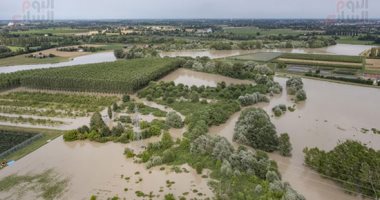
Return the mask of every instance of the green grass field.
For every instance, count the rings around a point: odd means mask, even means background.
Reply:
[[[368,41],[358,40],[358,37],[357,36],[351,37],[353,36],[340,36],[340,37],[337,41],[337,43],[342,44],[346,44],[363,45],[372,45],[375,43],[372,41]]]
[[[247,35],[251,36],[256,35],[256,37],[258,32],[260,34],[257,36],[261,36],[278,35],[280,34],[285,35],[291,35],[296,36],[294,35],[304,34],[311,31],[300,30],[286,29],[261,29],[257,27],[228,27],[223,30],[226,32],[232,33],[240,35]]]
[[[24,47],[12,46],[11,46],[6,46],[14,52],[18,52],[16,51],[20,50],[24,49]]]
[[[61,62],[69,60],[69,58],[57,57],[40,59],[36,58],[31,58],[27,57],[24,55],[17,55],[19,56],[14,56],[0,59],[0,67],[18,65],[22,65],[41,64],[48,64]]]
[[[65,27],[61,28],[56,28],[38,29],[32,29],[25,31],[12,31],[11,34],[18,34],[22,35],[29,34],[42,35],[46,34],[61,35],[67,35],[79,33],[84,33],[90,31],[87,29],[73,29],[68,27]]]
[[[247,61],[253,61],[264,62],[268,62],[272,60],[277,58],[282,55],[282,53],[272,52],[257,52],[259,53],[255,53],[242,55],[237,56],[229,57],[231,59]]]
[[[364,58],[360,56],[353,56],[341,55],[337,55],[317,54],[312,54],[294,53],[283,53],[280,58],[293,59],[307,60],[324,61],[338,62],[357,63],[363,63],[363,60]]]
[[[16,132],[38,133],[42,133],[43,137],[33,142],[27,146],[9,155],[4,159],[7,160],[17,160],[23,157],[36,150],[42,146],[48,143],[47,141],[55,138],[63,134],[63,132],[62,131],[54,130],[43,129],[27,128],[18,127],[6,126],[0,126],[0,130]]]

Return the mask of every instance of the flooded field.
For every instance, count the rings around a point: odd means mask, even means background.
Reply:
[[[224,82],[229,85],[230,84],[252,84],[253,82],[248,80],[244,80],[236,79],[219,75],[215,74],[211,74],[202,72],[197,72],[192,70],[181,68],[177,70],[162,78],[160,81],[164,81],[168,82],[173,80],[175,84],[179,84],[181,83],[185,85],[192,86],[194,85],[199,87],[203,85],[212,87],[216,87],[217,83]]]
[[[159,56],[166,57],[164,56],[175,57],[179,56],[194,57],[192,58],[206,56],[212,58],[212,59],[219,58],[242,55],[244,54],[262,52],[272,52],[295,53],[305,53],[326,54],[349,55],[359,55],[364,51],[369,49],[373,46],[363,45],[338,44],[336,45],[320,48],[312,48],[314,49],[306,48],[282,49],[268,49],[246,50],[190,50],[171,52],[161,52]]]
[[[274,117],[271,108],[279,104],[293,105],[291,98],[286,94],[286,90],[280,95],[272,97],[270,103],[262,103],[256,106],[261,107],[267,111],[276,127],[278,133],[288,132],[293,147],[292,158],[283,157],[275,153],[269,154],[271,158],[277,161],[283,180],[289,182],[293,188],[310,200],[330,199],[345,200],[361,199],[361,197],[349,194],[337,184],[330,180],[322,178],[318,173],[303,165],[304,156],[302,150],[306,147],[318,147],[325,150],[332,150],[339,141],[350,139],[358,140],[376,149],[380,149],[380,136],[370,133],[362,133],[362,129],[380,128],[378,121],[380,114],[378,103],[380,99],[380,93],[379,89],[340,84],[308,79],[303,79],[308,98],[305,102],[297,105],[294,112],[287,111],[282,117]],[[63,176],[69,179],[69,185],[63,199],[88,199],[91,195],[95,195],[102,199],[116,195],[128,199],[137,199],[135,192],[141,191],[147,194],[152,192],[156,199],[161,199],[165,194],[172,193],[176,196],[180,196],[188,191],[188,198],[200,197],[191,191],[195,189],[202,193],[201,198],[212,197],[212,192],[207,185],[208,179],[203,178],[188,166],[183,166],[189,173],[173,173],[168,166],[163,170],[159,168],[145,169],[144,165],[135,163],[132,159],[126,159],[122,153],[127,146],[137,152],[141,152],[148,143],[158,141],[159,137],[154,137],[141,141],[136,141],[125,145],[111,142],[102,144],[85,141],[65,143],[61,137],[20,160],[14,166],[5,168],[0,175],[0,179],[11,174],[39,173],[49,169],[53,169]],[[191,71],[186,69],[180,69],[160,80],[191,85],[202,85],[215,86],[217,82],[224,81],[229,84],[236,83],[250,83],[252,82],[233,79],[217,75]],[[238,111],[224,125],[210,127],[210,133],[223,136],[232,142],[235,124],[240,114]],[[168,112],[173,109],[132,96],[136,101]],[[182,129],[170,129],[171,134],[175,138],[181,137],[186,128]],[[285,88],[286,78],[274,78]],[[13,194],[14,190],[4,194],[0,194],[0,199]],[[171,187],[167,187],[166,182],[167,180],[176,182]],[[26,196],[22,199],[30,199],[30,196]],[[104,110],[101,115],[106,115]],[[124,178],[129,177],[129,182]]]
[[[312,200],[327,199],[361,199],[345,193],[341,187],[329,180],[321,178],[317,173],[303,165],[303,160],[304,156],[302,150],[306,147],[318,147],[325,150],[330,150],[334,148],[339,141],[344,141],[348,139],[358,140],[375,149],[380,149],[380,135],[376,135],[369,132],[365,134],[361,132],[362,127],[368,129],[375,128],[379,129],[380,125],[377,120],[380,115],[378,103],[380,100],[380,91],[377,89],[333,83],[307,79],[303,79],[308,98],[305,103],[297,105],[295,112],[288,112],[281,117],[273,117],[272,109],[275,105],[282,104],[289,106],[294,105],[284,89],[283,94],[273,97],[269,103],[263,103],[258,106],[266,110],[268,114],[272,116],[272,121],[276,126],[278,133],[288,133],[293,147],[293,156],[289,159],[276,154],[271,154],[271,158],[277,161],[279,168],[284,180],[290,182],[293,187],[307,198]],[[231,142],[235,125],[240,113],[235,113],[224,125],[212,127],[210,133],[224,136]],[[286,78],[275,78],[285,88]]]
[[[195,170],[186,165],[180,167],[189,172],[175,173],[167,165],[164,169],[156,168],[146,169],[144,165],[135,163],[132,159],[127,159],[122,153],[126,146],[135,146],[146,145],[147,141],[140,141],[125,145],[114,143],[107,143],[103,144],[86,141],[71,142],[67,143],[60,137],[20,160],[15,163],[12,167],[8,167],[2,170],[0,175],[0,179],[12,174],[18,173],[20,175],[31,173],[40,173],[48,169],[52,169],[61,176],[69,180],[68,185],[62,199],[72,200],[89,199],[91,195],[95,195],[100,199],[105,199],[115,196],[128,199],[144,199],[136,197],[136,192],[140,191],[146,194],[151,193],[156,196],[152,199],[162,199],[165,194],[172,193],[176,196],[183,196],[183,193],[188,192],[187,198],[204,198],[213,196],[211,191],[207,185],[208,179],[196,174]],[[16,191],[10,191],[6,193],[0,193],[0,199],[35,199],[35,194],[29,193],[19,198]],[[167,185],[167,181],[175,182],[169,188]],[[192,192],[195,188],[198,192],[196,193]]]

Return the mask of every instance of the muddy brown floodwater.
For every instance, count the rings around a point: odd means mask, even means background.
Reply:
[[[194,85],[198,87],[203,85],[205,86],[216,87],[217,83],[224,82],[228,85],[233,84],[253,84],[253,81],[236,79],[219,75],[215,74],[211,74],[202,72],[198,72],[191,70],[183,68],[180,68],[159,80],[161,81],[165,81],[167,82],[172,81],[176,84],[180,84],[181,83],[185,85],[192,86]]]
[[[274,153],[269,156],[277,162],[284,181],[288,181],[297,191],[301,193],[309,200],[332,199],[336,200],[357,199],[361,199],[360,197],[347,194],[342,188],[332,181],[323,178],[314,171],[303,165],[304,157],[302,150],[306,147],[318,147],[325,150],[330,150],[334,148],[339,141],[344,141],[348,139],[357,140],[362,142],[375,149],[380,150],[380,135],[376,135],[369,132],[365,134],[361,132],[362,127],[368,129],[375,128],[380,129],[380,125],[378,119],[380,115],[380,90],[373,88],[362,87],[307,79],[303,79],[308,98],[305,102],[296,106],[296,111],[292,112],[287,111],[282,117],[273,117],[272,109],[275,105],[282,104],[289,106],[294,105],[284,89],[283,94],[273,97],[269,103],[264,103],[257,105],[267,111],[268,114],[272,116],[272,121],[275,125],[278,133],[288,133],[293,147],[293,156],[290,158],[286,158]],[[215,126],[210,129],[210,134],[217,134],[225,137],[231,142],[235,125],[241,112],[234,114],[226,123],[220,126]],[[286,78],[274,78],[285,88]]]
[[[169,52],[161,52],[160,55],[162,57],[168,56],[169,57],[175,57],[179,56],[188,57],[193,57],[193,58],[206,56],[212,58],[212,59],[221,58],[246,54],[252,53],[263,52],[271,52],[294,53],[303,53],[322,54],[326,54],[349,55],[358,55],[374,46],[363,45],[339,44],[321,48],[295,48],[291,49],[287,48],[269,49],[244,50],[188,50]]]
[[[186,168],[189,172],[176,173],[171,171],[167,165],[163,171],[158,167],[147,170],[143,164],[134,163],[132,159],[127,159],[122,153],[125,147],[139,148],[151,141],[158,140],[153,138],[147,141],[143,141],[133,142],[127,145],[109,142],[104,144],[89,142],[90,141],[64,142],[62,137],[60,137],[18,161],[12,166],[1,170],[0,179],[13,174],[17,174],[21,175],[29,173],[33,174],[42,172],[48,169],[53,169],[60,175],[69,179],[69,185],[62,198],[69,200],[74,199],[78,200],[83,199],[89,199],[91,195],[95,195],[100,199],[105,199],[115,196],[128,199],[144,199],[136,196],[135,191],[141,191],[148,195],[151,191],[155,195],[159,195],[152,199],[162,199],[165,194],[172,193],[176,196],[182,196],[184,192],[188,192],[187,198],[204,198],[213,196],[212,192],[207,185],[208,179],[196,174],[195,170],[186,165],[180,167]],[[17,191],[0,192],[0,199],[13,195],[11,199],[19,199]],[[36,199],[35,194],[29,193],[20,199]],[[171,187],[167,187],[167,180],[175,183]],[[192,192],[195,189],[199,191],[196,193]],[[126,187],[129,191],[124,191]],[[203,193],[199,197],[198,193]],[[125,180],[129,177],[129,181]]]

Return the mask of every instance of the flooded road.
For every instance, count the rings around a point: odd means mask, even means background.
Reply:
[[[69,179],[69,185],[62,198],[69,200],[74,199],[79,200],[81,199],[86,200],[95,195],[100,199],[106,199],[117,195],[121,199],[142,199],[137,197],[135,192],[140,191],[148,195],[151,191],[156,196],[152,199],[162,199],[165,194],[172,193],[176,196],[181,196],[186,192],[190,193],[185,197],[190,198],[199,198],[197,193],[191,191],[195,189],[202,194],[202,198],[210,197],[214,196],[207,185],[208,179],[196,174],[195,170],[186,165],[180,167],[186,168],[189,172],[176,173],[171,171],[167,165],[163,170],[159,168],[152,168],[147,170],[143,164],[134,163],[133,159],[127,159],[122,153],[127,146],[138,146],[133,142],[127,145],[110,142],[103,144],[86,141],[69,142],[69,143],[63,141],[61,136],[31,154],[18,161],[12,166],[1,170],[0,179],[12,174],[40,173],[48,169],[53,169],[60,175]],[[16,194],[13,199],[34,199],[28,194],[21,198],[17,198],[17,191],[10,190]],[[9,195],[9,193],[0,193],[0,200]],[[168,180],[175,183],[168,188],[166,181]],[[139,144],[144,144],[144,141],[138,141]]]
[[[111,62],[116,61],[116,59],[113,52],[104,52],[102,53],[98,53],[87,55],[77,57],[72,59],[72,60],[65,62],[56,63],[52,64],[44,64],[24,65],[19,65],[3,67],[0,67],[0,74],[3,73],[9,73],[19,71],[35,69],[50,68],[62,67],[78,65],[85,64],[89,64],[105,62]]]
[[[193,86],[193,85],[198,87],[203,85],[205,86],[216,87],[218,82],[219,83],[224,82],[228,85],[233,84],[251,84],[255,83],[253,81],[236,79],[228,77],[215,74],[211,74],[202,72],[198,72],[191,70],[183,68],[180,68],[166,76],[159,80],[167,82],[172,81],[176,84],[183,84],[189,86]]]
[[[303,165],[304,157],[302,150],[306,147],[318,147],[325,150],[330,150],[334,148],[339,141],[344,141],[348,139],[358,140],[377,150],[380,150],[380,135],[376,135],[369,132],[365,134],[361,132],[362,127],[368,129],[375,128],[379,129],[380,125],[378,121],[380,114],[379,104],[380,100],[380,90],[373,88],[362,87],[307,79],[303,79],[304,85],[308,98],[305,102],[296,106],[296,111],[292,112],[287,111],[282,117],[273,117],[272,109],[275,105],[282,104],[289,106],[294,105],[284,89],[283,94],[273,97],[269,103],[262,103],[257,106],[262,108],[267,111],[276,127],[278,133],[288,133],[293,147],[293,156],[290,158],[286,158],[274,153],[269,156],[277,162],[284,181],[288,181],[294,188],[308,199],[314,200],[325,199],[361,199],[345,193],[344,190],[335,183],[329,180],[321,178],[319,174]],[[211,127],[210,133],[224,136],[231,142],[235,125],[241,112],[234,114],[226,123],[220,126]],[[285,88],[286,78],[274,78]]]
[[[335,45],[321,48],[309,48],[279,49],[267,49],[245,50],[190,50],[170,52],[161,52],[160,55],[162,57],[168,56],[169,57],[175,57],[179,56],[188,57],[193,57],[193,58],[205,56],[209,57],[212,59],[221,58],[246,54],[252,53],[263,52],[271,52],[294,53],[302,53],[325,54],[349,55],[358,55],[364,51],[369,49],[374,46],[363,45],[339,44]]]

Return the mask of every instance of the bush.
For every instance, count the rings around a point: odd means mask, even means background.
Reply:
[[[279,146],[278,148],[281,155],[286,156],[291,156],[292,146],[290,142],[290,139],[288,134],[286,133],[284,133],[280,135],[279,140]]]
[[[169,112],[166,117],[166,124],[171,127],[176,128],[181,128],[183,127],[183,123],[181,118],[176,112],[172,111],[173,112]]]
[[[165,200],[176,200],[173,194],[169,193],[171,194],[167,194],[164,196]]]
[[[306,92],[302,89],[298,90],[295,94],[297,103],[299,101],[303,101],[307,99]]]
[[[125,103],[130,101],[130,96],[126,94],[124,96],[123,94],[122,101]]]
[[[124,156],[125,154],[127,158],[131,158],[135,156],[134,151],[133,150],[129,148],[125,148],[124,152]]]
[[[78,139],[77,136],[78,138],[78,132],[75,130],[71,130],[66,132],[65,132],[63,136],[64,140],[67,141],[74,141]]]

